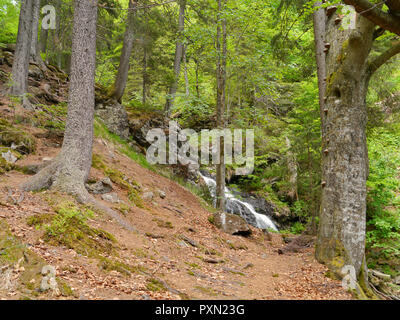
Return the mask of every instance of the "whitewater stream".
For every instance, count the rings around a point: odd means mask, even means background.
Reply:
[[[237,214],[243,218],[251,225],[258,228],[263,229],[272,229],[278,232],[278,229],[271,219],[265,215],[256,212],[255,208],[250,204],[246,202],[240,200],[235,197],[229,189],[225,187],[226,210],[228,213]],[[207,185],[210,192],[214,200],[214,207],[216,203],[216,183],[214,179],[205,176],[201,174],[200,175]]]

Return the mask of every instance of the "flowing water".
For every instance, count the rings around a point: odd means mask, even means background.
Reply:
[[[246,202],[240,200],[235,197],[229,189],[225,187],[226,211],[229,213],[238,214],[243,218],[250,224],[255,227],[262,229],[272,229],[278,232],[277,228],[270,218],[265,215],[256,212],[256,211],[252,205]],[[214,200],[214,207],[216,203],[216,183],[214,179],[205,176],[201,174],[200,175],[207,185]]]

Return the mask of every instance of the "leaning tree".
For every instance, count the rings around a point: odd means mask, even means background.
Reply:
[[[348,265],[353,266],[359,279],[366,279],[361,276],[365,270],[366,200],[367,191],[366,184],[369,169],[366,136],[367,113],[366,98],[369,82],[374,73],[385,63],[400,51],[400,41],[393,40],[391,47],[376,57],[371,51],[375,41],[385,30],[400,35],[400,0],[387,0],[388,12],[382,11],[382,3],[376,4],[363,0],[344,0],[345,4],[353,5],[358,13],[356,14],[355,29],[341,27],[342,16],[335,5],[318,11],[314,15],[320,96],[322,132],[322,197],[319,227],[316,249],[316,259],[325,264],[335,273],[343,276],[341,272],[343,266]]]

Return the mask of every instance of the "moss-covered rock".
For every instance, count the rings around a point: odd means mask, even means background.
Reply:
[[[18,275],[13,284],[11,283],[12,290],[24,292],[26,298],[34,298],[40,294],[40,285],[43,277],[41,273],[42,269],[47,263],[33,252],[29,250],[25,244],[23,243],[10,232],[9,227],[5,222],[0,219],[0,269],[2,269],[0,273],[0,283],[3,278],[2,275],[8,270],[12,270],[15,274],[15,271]]]
[[[7,147],[15,146],[14,147],[16,151],[22,154],[27,154],[31,153],[35,151],[36,145],[34,138],[28,133],[21,130],[17,128],[11,124],[6,120],[0,118],[0,145]]]

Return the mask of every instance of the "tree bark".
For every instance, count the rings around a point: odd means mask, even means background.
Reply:
[[[373,43],[374,24],[362,16],[357,16],[356,30],[342,30],[334,23],[338,15],[334,14],[327,20],[327,28],[326,41],[331,45],[326,57],[327,75],[327,83],[325,95],[325,111],[322,116],[322,130],[323,134],[322,147],[322,196],[320,212],[320,219],[316,249],[316,257],[320,262],[324,263],[335,273],[341,275],[341,268],[346,265],[352,265],[359,276],[365,257],[366,207],[366,182],[368,174],[368,158],[366,142],[366,125],[367,121],[366,102],[366,96],[370,74],[367,60]]]
[[[222,12],[225,8],[226,0],[218,0],[217,38],[216,44],[217,54],[217,127],[219,130],[223,130],[225,126],[225,109],[226,99],[225,95],[226,83],[226,63],[227,49],[226,38],[227,34],[226,29],[226,19],[221,17]],[[216,168],[216,208],[224,212],[225,208],[225,172],[224,141],[224,137],[220,136],[220,145],[219,154],[220,161]]]
[[[40,15],[40,0],[33,0],[33,8],[32,29],[32,36],[30,52],[32,60],[42,68],[45,68],[45,65],[41,57],[39,49],[38,36],[39,17]]]
[[[187,52],[187,46],[184,46],[183,54],[184,68],[185,87],[186,98],[187,97],[189,97],[190,93],[190,89],[188,73],[188,69]]]
[[[48,31],[47,29],[41,28],[40,30],[39,47],[40,53],[45,53],[46,55],[46,60],[47,58],[47,47]]]
[[[11,95],[21,96],[28,92],[28,78],[30,53],[32,34],[32,18],[33,0],[22,0],[19,18],[19,22],[16,46],[12,71]]]
[[[60,25],[61,27],[60,14],[56,19],[56,30],[54,30],[54,35],[55,55],[56,60],[55,63],[60,70],[62,67],[62,61],[61,63],[62,57],[62,46],[61,39],[60,34],[61,36],[61,32]],[[56,12],[60,12],[61,10],[62,0],[56,0]]]
[[[146,103],[147,97],[147,77],[148,79],[147,72],[147,49],[146,44],[144,44],[143,51],[143,63],[142,82],[142,101],[143,107]]]
[[[291,142],[290,140],[287,136],[285,139],[287,150],[288,148],[287,155],[287,163],[289,175],[290,191],[289,189],[288,195],[291,201],[295,201],[298,200],[297,183],[298,172],[297,169],[297,163],[295,155],[292,151],[291,148]]]
[[[359,13],[364,17],[368,19],[375,24],[386,30],[390,31],[400,36],[400,1],[396,0],[388,0],[384,1],[389,8],[389,12],[385,12],[381,10],[383,2],[381,2],[378,4],[373,3],[367,0],[344,0],[344,3],[354,6],[355,10]]]
[[[97,0],[75,0],[74,21],[72,45],[71,71],[69,89],[68,110],[65,133],[61,152],[50,164],[22,185],[23,189],[29,191],[52,187],[76,196],[81,202],[87,202],[90,197],[84,185],[88,177],[91,166],[92,156],[94,105],[94,91],[96,43]]]
[[[179,0],[179,7],[180,13],[179,11],[178,34],[178,38],[176,44],[175,56],[174,63],[174,78],[170,86],[169,90],[169,94],[166,101],[165,109],[165,113],[167,117],[169,117],[172,109],[175,97],[178,87],[179,75],[180,77],[181,64],[183,56],[184,45],[183,40],[184,28],[185,16],[186,4],[186,0]]]
[[[124,36],[122,52],[120,58],[120,62],[119,66],[118,71],[114,85],[114,90],[112,96],[119,102],[121,102],[125,89],[127,81],[129,69],[130,69],[130,63],[129,63],[133,47],[134,39],[135,39],[134,34],[135,21],[134,20],[136,13],[137,0],[130,0],[129,3],[126,28]]]
[[[317,71],[318,82],[319,92],[319,97],[320,113],[321,119],[323,118],[324,102],[325,93],[326,85],[326,70],[325,51],[325,46],[326,20],[325,9],[319,9],[314,12],[313,18],[314,22],[314,37],[316,57]],[[317,7],[323,3],[318,2],[314,5]]]

